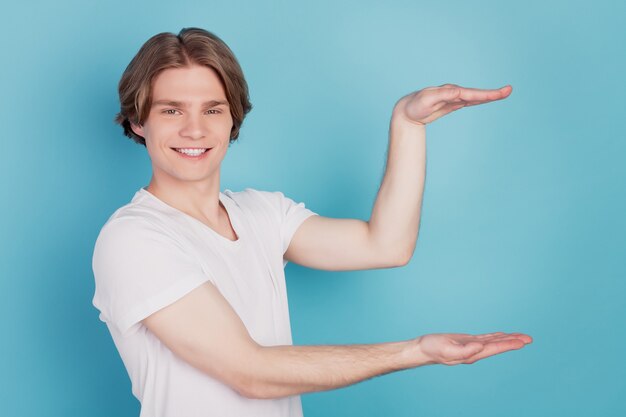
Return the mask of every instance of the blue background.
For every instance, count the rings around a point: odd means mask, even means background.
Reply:
[[[137,416],[139,408],[124,368],[106,328],[91,303],[94,287],[90,258],[97,233],[110,214],[150,180],[150,165],[144,148],[124,137],[112,120],[118,110],[117,83],[125,67],[144,41],[156,33],[197,25],[217,33],[233,48],[246,74],[254,107],[224,162],[222,188],[279,190],[324,216],[368,219],[383,173],[391,108],[397,99],[408,92],[449,82],[476,88],[514,87],[507,100],[460,110],[429,125],[427,179],[420,236],[413,260],[404,268],[351,272],[323,272],[289,264],[286,270],[295,344],[367,343],[407,339],[426,333],[520,331],[534,336],[533,345],[467,366],[431,366],[387,375],[340,390],[303,395],[305,416],[492,416],[626,416],[626,324],[626,136],[624,132],[626,84],[626,7],[624,2],[552,1],[341,2],[75,1],[4,4],[0,22],[3,50],[0,70],[1,112],[0,302],[0,414],[8,416]]]

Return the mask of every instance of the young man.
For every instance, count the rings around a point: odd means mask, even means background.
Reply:
[[[146,42],[124,72],[119,87],[121,110],[117,118],[127,135],[147,147],[154,173],[148,186],[137,191],[131,202],[117,210],[104,225],[95,245],[93,261],[96,289],[93,302],[108,327],[132,381],[133,393],[141,403],[141,416],[302,416],[300,393],[340,388],[378,375],[429,364],[453,365],[473,362],[492,355],[519,348],[532,341],[528,335],[497,333],[478,335],[456,334],[427,335],[406,341],[366,345],[326,346],[292,346],[284,273],[287,260],[316,269],[345,270],[399,267],[410,261],[417,239],[425,171],[425,125],[458,108],[505,98],[512,92],[509,86],[496,90],[469,89],[450,84],[424,89],[401,98],[392,111],[387,169],[369,221],[325,218],[279,193],[250,189],[220,192],[220,166],[230,143],[236,139],[246,113],[250,111],[247,86],[237,61],[228,47],[212,33],[194,28],[182,30],[179,35],[160,33]]]

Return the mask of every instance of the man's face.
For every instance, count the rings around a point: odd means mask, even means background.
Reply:
[[[205,181],[212,177],[219,179],[219,169],[229,144],[230,134],[233,123],[224,89],[218,76],[211,68],[195,65],[190,67],[167,69],[160,73],[154,80],[152,96],[152,105],[147,120],[142,126],[132,125],[133,131],[145,138],[147,150],[152,162],[154,180],[162,186],[173,186]]]

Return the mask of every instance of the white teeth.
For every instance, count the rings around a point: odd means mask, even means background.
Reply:
[[[202,154],[208,150],[207,148],[200,149],[182,148],[176,148],[175,150],[180,153],[182,153],[191,156],[198,156]]]

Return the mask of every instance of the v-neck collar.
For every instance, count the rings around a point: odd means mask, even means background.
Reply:
[[[156,201],[160,204],[175,212],[192,222],[195,222],[226,245],[234,247],[240,246],[242,236],[241,235],[241,228],[237,219],[237,215],[233,215],[237,208],[236,205],[233,205],[231,199],[226,195],[220,191],[219,194],[219,200],[222,204],[225,210],[231,226],[237,236],[237,240],[232,240],[222,235],[204,223],[192,216],[168,204],[150,192],[143,186],[138,192]]]

